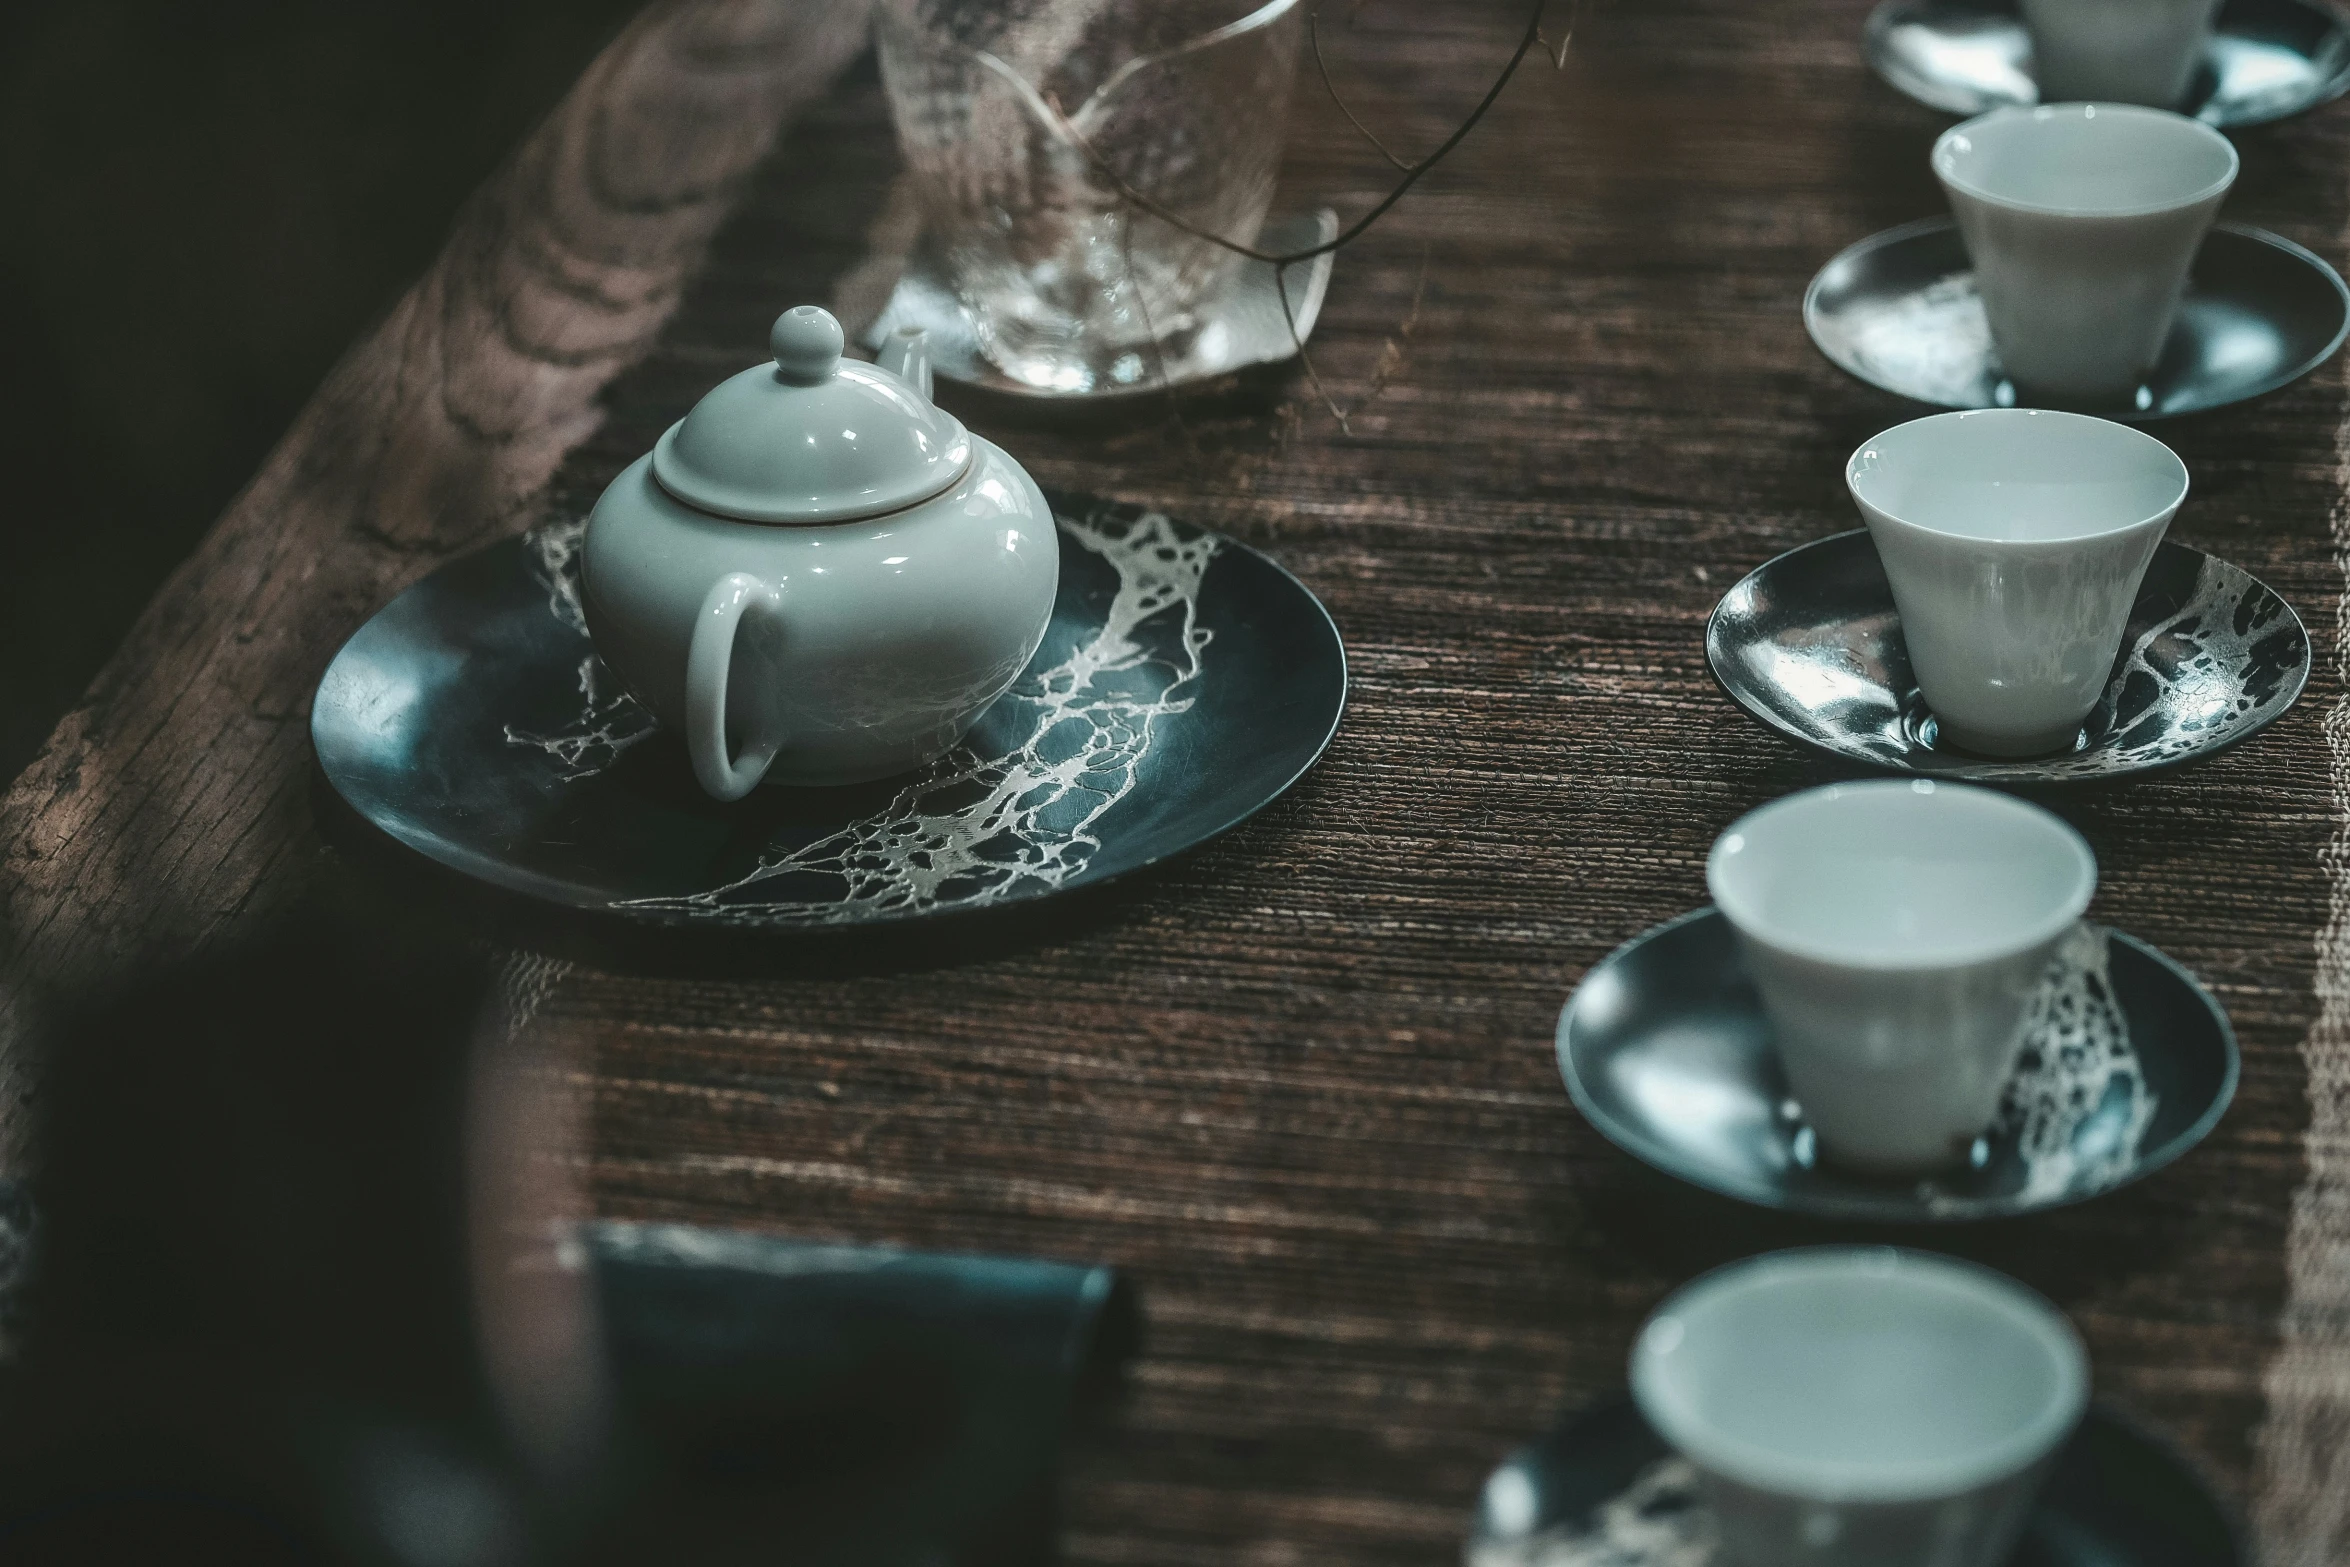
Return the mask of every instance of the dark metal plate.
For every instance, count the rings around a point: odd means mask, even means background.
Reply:
[[[1591,969],[1563,1009],[1555,1038],[1562,1075],[1579,1110],[1609,1141],[1661,1171],[1721,1195],[1779,1210],[1837,1219],[1903,1224],[1978,1220],[2063,1207],[2140,1179],[2183,1155],[2209,1132],[2232,1098],[2240,1066],[2232,1028],[2216,1001],[2181,967],[2129,936],[2090,926],[2044,1015],[2050,1026],[2031,1032],[2000,1123],[1980,1147],[1977,1166],[1915,1184],[1847,1174],[1813,1159],[1810,1133],[1787,1092],[1764,1015],[1725,918],[1709,907],[1642,934]],[[2083,1029],[2091,1013],[2104,1013],[2111,1026]]]
[[[2262,124],[2307,111],[2350,90],[2350,25],[2331,7],[2308,0],[2229,0],[2217,17],[2213,38],[2181,111],[2221,129]],[[1872,14],[1863,36],[1870,64],[1890,85],[1918,102],[1962,116],[2039,101],[2029,36],[2015,0],[1887,0]]]
[[[1338,726],[1348,688],[1344,648],[1326,610],[1303,585],[1267,558],[1233,541],[1140,509],[1055,499],[1062,530],[1060,592],[1046,637],[1030,667],[954,752],[917,775],[839,790],[769,787],[732,806],[713,802],[696,787],[681,744],[661,731],[595,658],[578,611],[576,521],[502,543],[444,567],[391,602],[345,645],[320,682],[311,734],[326,778],[360,815],[434,861],[513,893],[647,922],[784,931],[910,920],[995,907],[1100,883],[1203,843],[1275,800],[1318,759]]]
[[[2225,562],[2174,542],[2160,545],[2133,608],[2107,688],[2070,752],[2037,759],[1991,759],[1937,745],[1936,725],[1916,687],[1889,584],[1865,529],[1799,546],[1758,568],[1724,595],[1707,625],[1707,661],[1718,682],[1751,715],[1788,738],[1828,757],[1894,772],[2008,785],[2044,785],[2105,781],[2200,760],[2245,740],[2293,706],[2312,667],[2309,636],[2293,609],[2257,579]]]
[[[2328,264],[2297,244],[2258,229],[2223,223],[2212,229],[2194,265],[2177,322],[2153,373],[2130,401],[2074,410],[2130,422],[2144,422],[2218,408],[2266,394],[2298,379],[2330,358],[2350,332],[2350,289]],[[1998,365],[1968,255],[1952,220],[1938,216],[1865,238],[1835,257],[1811,282],[1803,308],[1814,344],[1839,368],[1882,390],[1941,408],[2015,407],[2017,392]]]
[[[1618,1396],[1584,1410],[1512,1456],[1487,1480],[1469,1536],[1464,1567],[1547,1567],[1567,1563],[1730,1567],[1712,1545],[1711,1521],[1688,1466],[1676,1459],[1628,1398]],[[2194,1468],[2171,1447],[2111,1410],[2095,1406],[2061,1452],[2035,1505],[2008,1567],[2240,1567],[2250,1559],[2237,1523]]]

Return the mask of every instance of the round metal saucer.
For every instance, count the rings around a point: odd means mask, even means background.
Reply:
[[[1616,1396],[1577,1413],[1506,1460],[1485,1482],[1464,1553],[1464,1567],[1598,1567],[1730,1567],[1718,1550],[1712,1518],[1689,1465],[1671,1452],[1627,1397]],[[2237,1567],[2250,1559],[2235,1521],[2191,1464],[2164,1442],[2108,1408],[2094,1406],[2057,1457],[2009,1562],[2020,1567]]]
[[[2298,379],[2330,358],[2350,333],[2350,289],[2327,263],[2299,245],[2263,230],[2222,223],[2212,230],[2198,254],[2172,335],[2149,378],[2129,401],[2075,409],[2118,420],[2142,422],[2215,409],[2266,394]],[[2016,407],[2019,393],[1997,363],[1968,254],[1952,220],[1938,216],[1864,238],[1837,256],[1812,280],[1804,302],[1805,323],[1816,345],[1838,367],[1873,386],[1919,402],[1946,408]]]
[[[1936,724],[1919,694],[1881,560],[1864,529],[1800,546],[1764,564],[1729,590],[1708,620],[1708,666],[1725,691],[1753,717],[1799,744],[1834,759],[1899,773],[2007,785],[2049,785],[2106,781],[2203,759],[2241,742],[2290,709],[2306,685],[2311,666],[2311,640],[2293,609],[2257,579],[2224,561],[2171,541],[2159,546],[2132,610],[2108,685],[2071,750],[2048,758],[1992,759],[1938,745]]]
[[[2223,129],[2263,124],[2307,111],[2350,90],[2350,25],[2330,7],[2310,0],[2228,0],[2217,16],[2213,37],[2181,112]],[[2040,101],[2032,69],[2032,43],[2015,0],[1887,0],[1873,12],[1864,32],[1864,48],[1874,70],[1897,90],[1925,105],[1963,116]]]
[[[2240,1064],[2232,1029],[2220,1006],[2189,973],[2151,947],[2121,933],[2086,925],[2066,942],[2043,984],[1998,1123],[1977,1145],[1972,1166],[1912,1183],[1847,1174],[1817,1159],[1814,1137],[1785,1086],[1764,1014],[1726,918],[1707,907],[1639,935],[1590,970],[1562,1010],[1555,1039],[1563,1079],[1579,1111],[1611,1142],[1651,1166],[1714,1193],[1778,1210],[1840,1220],[1909,1224],[1990,1219],[2062,1207],[2136,1181],[2180,1157],[2211,1131],[2233,1096]]]
[[[726,806],[696,787],[681,742],[661,730],[595,657],[578,600],[579,520],[507,540],[442,567],[382,608],[335,656],[314,698],[311,735],[325,778],[362,818],[439,864],[512,894],[656,925],[778,932],[877,925],[992,909],[1093,886],[1185,851],[1237,825],[1283,793],[1317,761],[1335,732],[1348,692],[1344,646],[1325,608],[1293,575],[1241,543],[1142,508],[1053,497],[1061,532],[1059,591],[1044,639],[1026,671],[947,756],[901,778],[842,788],[768,787]]]

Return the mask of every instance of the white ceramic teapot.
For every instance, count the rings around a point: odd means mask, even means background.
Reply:
[[[822,785],[861,782],[912,769],[952,746],[1027,664],[1047,626],[1058,583],[1057,535],[1048,502],[1019,464],[930,402],[927,352],[917,331],[894,339],[878,367],[841,359],[842,328],[826,310],[802,305],[781,315],[770,333],[774,360],[725,380],[605,490],[587,524],[582,566],[585,616],[598,655],[663,724],[683,732],[697,779],[718,800],[739,800],[762,781]]]

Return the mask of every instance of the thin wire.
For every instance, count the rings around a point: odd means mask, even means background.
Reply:
[[[1260,250],[1201,228],[1129,184],[1064,113],[1007,64],[988,51],[970,51],[978,61],[1001,75],[1037,114],[1080,151],[1121,198],[1180,231],[1250,259],[1283,267],[1341,249],[1373,225],[1471,132],[1493,106],[1525,58],[1541,38],[1547,0],[1534,0],[1524,32],[1499,76],[1465,120],[1430,155],[1404,169],[1404,177],[1366,213],[1332,239],[1296,252],[1276,253]]]
[[[1307,23],[1309,41],[1318,72],[1331,100],[1357,132],[1397,170],[1408,172],[1408,165],[1391,151],[1354,112],[1341,96],[1326,63],[1319,38],[1318,5],[1308,14]]]
[[[1289,334],[1313,388],[1345,432],[1352,434],[1348,414],[1327,391],[1299,330],[1287,286],[1287,268],[1339,250],[1366,231],[1471,133],[1497,100],[1529,53],[1539,42],[1557,67],[1562,69],[1582,0],[1570,0],[1568,26],[1554,52],[1541,28],[1548,0],[1533,0],[1525,31],[1504,67],[1474,109],[1439,146],[1415,164],[1406,165],[1369,130],[1339,95],[1320,48],[1318,22],[1321,0],[1307,14],[1309,38],[1317,67],[1332,99],[1349,122],[1404,178],[1357,220],[1328,241],[1289,253],[1266,252],[1199,227],[1127,183],[1052,99],[1043,94],[1005,62],[987,50],[969,50],[974,60],[1000,75],[1025,103],[1066,141],[1077,147],[1124,200],[1184,233],[1273,268],[1275,289]],[[1162,351],[1157,369],[1171,400],[1176,390],[1166,377]],[[1123,255],[1130,279],[1139,287],[1128,252]],[[1145,327],[1151,331],[1146,303]],[[1122,251],[1131,238],[1122,235]],[[1420,284],[1425,283],[1425,256]]]

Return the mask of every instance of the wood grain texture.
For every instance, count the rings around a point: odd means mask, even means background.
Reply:
[[[682,0],[652,8],[599,57],[574,90],[463,211],[440,258],[335,370],[252,483],[166,587],[0,808],[0,1171],[20,1172],[30,1157],[25,1109],[36,1093],[39,995],[103,985],[109,975],[197,950],[285,900],[309,875],[307,695],[331,651],[390,594],[458,549],[518,526],[563,458],[599,422],[598,393],[649,348],[709,241],[791,108],[827,82],[863,39],[862,8],[819,0]]]
[[[2331,878],[2330,908],[2317,938],[2313,982],[2317,1011],[2302,1042],[2309,1118],[2302,1139],[2306,1169],[2294,1195],[2286,1242],[2286,1293],[2278,1324],[2280,1343],[2265,1375],[2266,1413],[2258,1436],[2254,1521],[2272,1567],[2324,1567],[2350,1556],[2350,700],[2337,696],[2322,725],[2330,753],[2337,819],[2321,858]],[[2337,494],[2331,518],[2336,565],[2344,574],[2343,605],[2350,605],[2350,493]],[[2337,481],[2350,492],[2350,407],[2345,408],[2336,428]],[[2350,670],[2337,639],[2337,675]]]
[[[1807,344],[1796,307],[1811,272],[1851,239],[1939,208],[1925,153],[1943,123],[1868,78],[1854,42],[1866,7],[1674,2],[1592,10],[1564,75],[1528,74],[1458,158],[1339,264],[1315,359],[1340,402],[1369,398],[1340,430],[1304,383],[1073,432],[962,408],[1052,484],[1166,506],[1273,551],[1331,604],[1354,658],[1356,701],[1330,757],[1296,794],[1231,839],[995,953],[774,960],[774,974],[664,974],[647,960],[583,968],[549,998],[538,1028],[573,1054],[597,1130],[584,1174],[612,1212],[1118,1260],[1143,1279],[1154,1335],[1125,1427],[1079,1461],[1070,1550],[1083,1561],[1320,1563],[1449,1560],[1482,1473],[1564,1404],[1618,1387],[1632,1326],[1663,1292],[1706,1265],[1765,1246],[1851,1232],[1778,1221],[1676,1192],[1608,1148],[1568,1106],[1548,1050],[1555,1010],[1584,967],[1629,934],[1702,901],[1702,852],[1739,810],[1830,774],[1755,729],[1712,689],[1698,639],[1703,616],[1736,575],[1786,546],[1852,525],[1841,461],[1861,439],[1912,411],[1839,376]],[[2205,1150],[2143,1188],[2039,1222],[1912,1237],[1993,1261],[2054,1294],[2085,1327],[2103,1392],[2182,1440],[2240,1500],[2249,1483],[2306,1112],[2301,1057],[2333,807],[2319,717],[2334,698],[2330,665],[2308,702],[2256,746],[2181,776],[2064,801],[2105,867],[2098,912],[2193,964],[2231,1007],[2248,1053],[2239,1106]],[[869,83],[829,98],[719,244],[658,354],[613,389],[613,419],[556,483],[561,505],[580,506],[703,385],[748,356],[766,312],[797,298],[863,300],[897,222],[884,106]],[[2166,430],[2196,472],[2179,536],[2242,561],[2290,595],[2330,649],[2338,584],[2330,552],[2338,369],[2274,399]],[[1368,7],[1332,49],[1371,114],[1406,144],[1432,143],[1508,43],[1508,7]],[[2339,251],[2341,121],[2331,114],[2248,137],[2235,215]],[[1369,200],[1381,169],[1308,91],[1287,168],[1288,199]],[[806,201],[806,169],[829,169],[838,200]]]
[[[1100,1563],[1423,1563],[1450,1560],[1482,1474],[1567,1403],[1618,1389],[1632,1328],[1662,1294],[1704,1266],[1771,1245],[1845,1235],[1682,1193],[1615,1152],[1574,1115],[1549,1054],[1556,1009],[1585,967],[1632,933],[1701,902],[1704,849],[1740,810],[1831,775],[1739,716],[1705,675],[1699,628],[1723,588],[1778,549],[1852,525],[1840,465],[1859,440],[1914,411],[1841,377],[1810,349],[1797,310],[1805,280],[1844,243],[1939,208],[1925,153],[1944,121],[1875,83],[1858,58],[1863,1],[1624,0],[1587,9],[1566,71],[1525,75],[1459,155],[1338,264],[1314,358],[1351,420],[1341,429],[1300,378],[1074,431],[960,409],[1052,485],[1162,506],[1274,552],[1331,605],[1354,660],[1355,704],[1324,765],[1255,823],[1161,873],[1033,922],[961,942],[785,949],[693,970],[626,951],[570,970],[530,1026],[592,1112],[579,1173],[610,1213],[1117,1261],[1143,1282],[1153,1337],[1120,1429],[1076,1458],[1070,1555]],[[707,385],[753,359],[778,306],[865,298],[905,233],[885,110],[869,72],[836,87],[763,165],[649,354],[603,389],[604,422],[552,467],[593,416],[557,394],[512,418],[498,466],[420,437],[377,459],[398,508],[348,460],[285,456],[231,516],[5,810],[21,975],[193,942],[318,859],[299,798],[297,716],[333,636],[430,560],[533,509],[579,510]],[[2062,800],[2104,868],[2096,912],[2194,966],[2232,1011],[2246,1052],[2238,1104],[2206,1148],[2140,1188],[2045,1219],[1919,1237],[2013,1271],[2057,1298],[2085,1330],[2102,1392],[2167,1431],[2244,1498],[2285,1286],[2285,1236],[2308,1116],[2303,1057],[2335,809],[2320,718],[2336,699],[2339,364],[2262,403],[2163,428],[2196,476],[2177,536],[2241,562],[2294,600],[2324,651],[2308,701],[2252,746],[2184,774]],[[1334,64],[1369,118],[1406,150],[1440,138],[1509,47],[1515,6],[1376,3],[1329,40]],[[2342,260],[2344,110],[2243,135],[2244,176],[2229,210]],[[1284,197],[1360,210],[1387,176],[1318,94],[1300,91]],[[601,344],[602,293],[547,289],[537,332]],[[396,377],[398,332],[363,350],[342,376]],[[489,267],[503,254],[493,227],[444,268]]]

